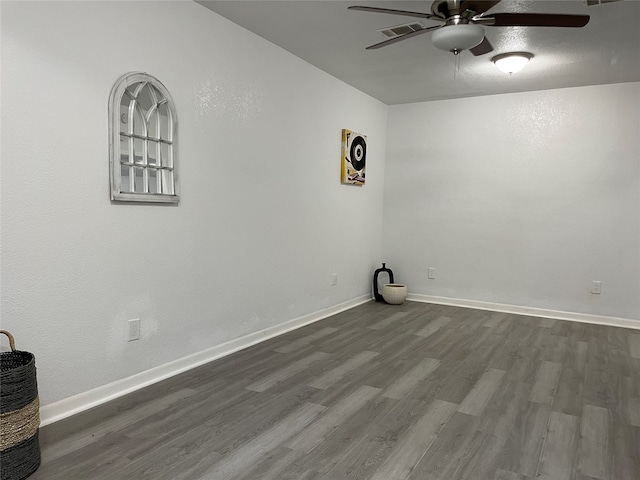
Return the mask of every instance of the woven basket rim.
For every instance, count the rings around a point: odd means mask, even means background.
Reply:
[[[5,373],[20,368],[26,367],[30,365],[30,363],[35,361],[35,357],[32,353],[25,351],[13,350],[15,351],[0,352],[0,372]],[[15,361],[19,359],[19,363]]]

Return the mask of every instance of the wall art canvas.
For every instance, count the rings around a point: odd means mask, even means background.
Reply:
[[[347,129],[342,129],[341,176],[341,183],[346,184],[363,186],[365,182],[365,173],[367,148],[366,143],[367,139],[366,135],[360,134]]]

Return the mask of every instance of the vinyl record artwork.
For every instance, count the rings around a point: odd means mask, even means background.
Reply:
[[[366,144],[367,136],[346,129],[342,129],[342,136],[341,184],[364,185],[365,181],[365,175],[366,157],[367,149]]]

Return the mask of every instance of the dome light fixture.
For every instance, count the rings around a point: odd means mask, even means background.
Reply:
[[[437,48],[454,53],[456,56],[460,51],[470,49],[480,44],[484,38],[484,29],[478,25],[465,23],[454,24],[446,25],[432,32],[432,43]]]
[[[510,75],[518,72],[524,68],[533,56],[531,53],[525,52],[510,52],[494,56],[491,60],[499,70]]]

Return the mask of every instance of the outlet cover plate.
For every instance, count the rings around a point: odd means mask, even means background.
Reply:
[[[140,318],[135,318],[137,319],[132,319],[128,321],[128,342],[139,340],[140,336]]]

